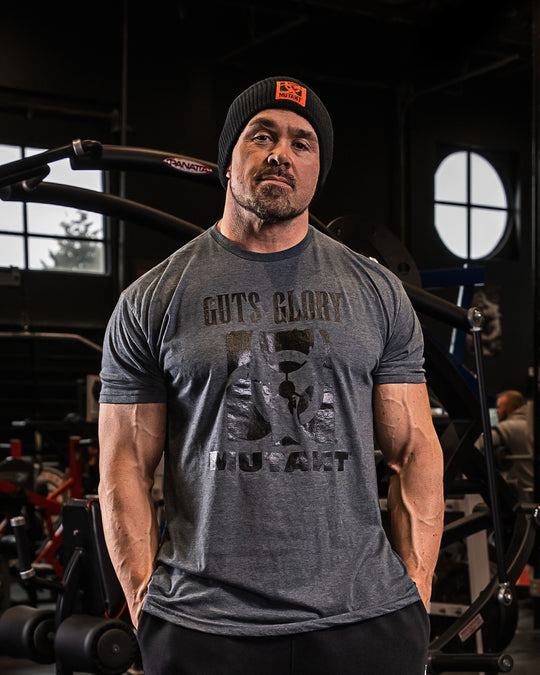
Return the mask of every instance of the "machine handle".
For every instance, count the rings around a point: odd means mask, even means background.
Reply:
[[[507,673],[511,671],[514,665],[512,657],[508,654],[479,654],[475,653],[467,654],[452,654],[439,652],[430,654],[428,660],[428,672],[433,673],[456,672],[470,672]]]
[[[28,580],[34,577],[36,573],[32,566],[31,561],[29,542],[25,528],[26,523],[24,516],[17,516],[10,519],[10,523],[15,539],[17,549],[17,553],[19,561],[19,574],[22,580]]]

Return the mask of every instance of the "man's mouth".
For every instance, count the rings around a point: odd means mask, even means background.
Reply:
[[[287,174],[279,173],[267,173],[261,174],[256,178],[260,182],[270,182],[276,184],[288,185],[289,187],[294,188],[295,184],[295,180],[294,177]]]

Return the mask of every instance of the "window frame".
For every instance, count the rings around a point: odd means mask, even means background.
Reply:
[[[20,268],[18,265],[0,266],[3,269],[15,268],[34,273],[74,274],[86,277],[100,277],[112,276],[112,234],[111,219],[103,213],[90,211],[73,206],[67,206],[51,204],[42,204],[38,202],[13,200],[12,203],[18,204],[22,210],[22,231],[16,231],[3,229],[0,222],[0,235],[17,237],[22,238],[24,263]],[[101,244],[103,252],[103,271],[88,270],[72,268],[30,267],[30,239],[64,240],[95,243]],[[98,215],[102,220],[102,236],[98,238],[94,237],[77,237],[66,234],[57,234],[32,232],[28,212],[29,205],[38,206],[51,206],[59,208],[69,208],[82,213]],[[24,144],[7,141],[1,141],[2,145],[14,147],[19,149],[21,159],[30,156],[27,151],[37,149],[37,144]],[[99,170],[101,177],[102,192],[106,193],[110,177],[107,171]],[[82,187],[80,186],[72,186],[67,183],[62,183],[69,187]]]
[[[473,145],[457,144],[440,146],[432,177],[433,198],[432,203],[432,222],[433,228],[440,243],[449,254],[460,261],[465,265],[476,264],[496,258],[501,254],[517,231],[517,222],[518,211],[516,200],[517,190],[511,176],[516,174],[516,168],[514,162],[508,153],[500,152]],[[495,247],[486,255],[474,258],[470,257],[471,251],[471,214],[473,209],[491,210],[506,213],[506,222],[503,234]],[[471,154],[476,154],[486,161],[498,175],[505,193],[507,205],[505,209],[501,207],[491,206],[484,204],[477,204],[471,201]],[[436,199],[436,174],[444,160],[453,154],[465,151],[467,168],[466,183],[466,202],[455,202]],[[436,227],[436,209],[437,205],[466,207],[466,217],[467,257],[462,257],[450,249],[439,233]]]

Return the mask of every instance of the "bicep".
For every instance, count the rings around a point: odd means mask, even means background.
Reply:
[[[164,403],[138,403],[134,404],[100,404],[99,416],[100,476],[106,477],[111,474],[134,470],[148,477],[152,476],[159,462],[164,448],[166,425],[166,407]]]
[[[410,460],[412,453],[416,455],[441,451],[433,424],[426,384],[398,383],[400,384],[382,384],[374,386],[373,402],[374,428],[378,446],[381,451],[386,462],[391,467],[397,469],[405,464]]]

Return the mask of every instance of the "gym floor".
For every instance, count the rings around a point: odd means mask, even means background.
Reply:
[[[514,661],[514,669],[511,671],[512,675],[538,675],[540,672],[540,630],[534,628],[534,612],[532,603],[530,599],[520,600],[519,624],[513,639],[505,652],[510,654]]]
[[[534,617],[533,604],[529,598],[520,600],[519,621],[518,627],[511,643],[504,651],[512,656],[514,663],[511,675],[540,675],[540,629],[534,629]],[[56,675],[56,664],[42,665],[23,659],[15,659],[0,655],[0,674],[5,675]],[[475,673],[465,673],[461,675],[478,675]],[[331,675],[340,675],[335,673]]]

